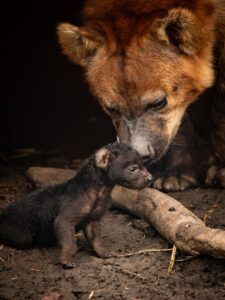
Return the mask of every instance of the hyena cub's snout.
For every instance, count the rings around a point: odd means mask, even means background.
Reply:
[[[141,169],[141,176],[145,182],[144,185],[148,186],[149,187],[151,186],[153,181],[153,177],[151,173],[148,172],[146,168],[145,167],[142,171]]]
[[[134,176],[132,180],[130,182],[131,184],[131,186],[135,187],[137,189],[142,189],[146,187],[150,187],[152,184],[153,180],[153,176],[149,173],[145,167],[142,167],[141,169],[137,171],[136,176]],[[132,182],[133,180],[133,183],[131,183]]]

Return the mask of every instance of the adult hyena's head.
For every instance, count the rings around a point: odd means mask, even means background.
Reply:
[[[110,15],[102,11],[98,18],[89,17],[87,25],[79,28],[70,24],[60,24],[58,29],[60,42],[64,51],[72,60],[85,68],[88,81],[92,91],[106,112],[111,117],[120,141],[126,143],[134,148],[147,160],[156,161],[164,154],[176,134],[185,111],[189,104],[195,100],[201,92],[213,83],[212,58],[213,30],[213,7],[202,5],[199,13],[196,7],[186,8],[182,7],[160,10],[150,10],[144,13],[134,13],[117,7],[117,11]],[[86,7],[87,15],[93,13],[93,7]]]

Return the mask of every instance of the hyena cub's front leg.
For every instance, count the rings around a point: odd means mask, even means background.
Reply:
[[[57,237],[59,246],[60,246],[60,251],[61,251],[59,260],[62,265],[66,268],[74,268],[75,266],[75,262],[74,257],[77,251],[77,248],[76,243],[74,237],[74,229],[75,227],[73,222],[69,221],[62,217],[58,216],[55,220],[54,225],[55,232]]]
[[[109,251],[104,247],[101,237],[100,228],[100,222],[98,221],[92,221],[90,222],[84,226],[84,233],[87,239],[98,257],[102,258],[106,258],[110,257]]]

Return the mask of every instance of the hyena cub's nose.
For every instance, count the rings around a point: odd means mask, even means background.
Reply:
[[[151,175],[146,169],[144,172],[144,176],[146,177],[147,184],[149,187],[152,183],[153,179],[152,173]]]
[[[152,181],[153,180],[153,176],[149,173],[147,177],[148,182],[149,181]]]
[[[151,187],[153,183],[153,177],[150,173],[147,180],[147,187]]]

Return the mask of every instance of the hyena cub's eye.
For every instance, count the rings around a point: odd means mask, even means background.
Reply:
[[[166,96],[162,98],[160,98],[151,103],[148,103],[145,108],[145,111],[152,110],[156,111],[159,110],[163,109],[167,104],[167,98]]]
[[[139,170],[139,166],[137,165],[133,165],[128,168],[128,169],[130,173],[134,173],[135,171]]]
[[[105,107],[106,111],[111,115],[115,116],[119,116],[120,114],[120,112],[116,109],[112,107]]]

